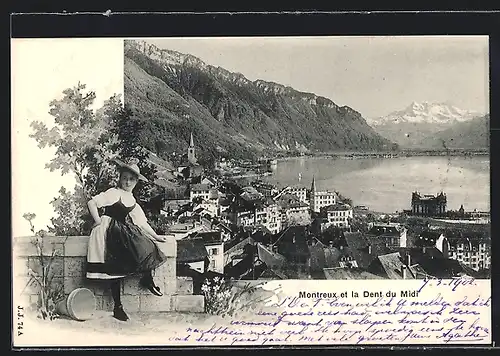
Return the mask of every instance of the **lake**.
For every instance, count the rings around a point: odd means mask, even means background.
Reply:
[[[279,161],[273,175],[265,178],[267,181],[281,186],[299,184],[310,187],[314,175],[317,189],[326,190],[335,190],[352,199],[354,205],[365,205],[374,211],[385,212],[393,212],[411,209],[411,195],[412,191],[418,191],[422,194],[436,194],[442,191],[448,196],[447,210],[458,210],[463,203],[465,210],[490,211],[490,164],[488,156],[463,157],[444,157],[420,156],[418,157],[383,158],[377,159],[364,158],[349,160],[350,159],[319,157],[299,157]],[[299,182],[299,173],[302,177]]]

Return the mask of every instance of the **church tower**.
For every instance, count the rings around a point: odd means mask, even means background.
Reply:
[[[315,202],[316,190],[315,177],[313,176],[312,180],[311,189],[309,193],[309,203],[312,210],[313,211],[315,211]]]
[[[197,160],[196,159],[194,143],[193,135],[191,131],[190,142],[188,149],[188,160],[189,162],[194,164]]]

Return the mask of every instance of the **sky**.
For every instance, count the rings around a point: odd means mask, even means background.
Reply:
[[[340,37],[302,38],[147,39],[161,47],[195,55],[207,63],[242,73],[250,80],[261,79],[277,82],[304,91],[327,97],[339,105],[347,105],[362,113],[367,119],[405,108],[413,101],[449,101],[462,108],[484,112],[488,110],[488,56],[487,37],[437,38],[350,38]],[[32,121],[39,120],[51,127],[54,119],[48,114],[50,100],[61,98],[63,89],[75,86],[79,81],[97,93],[96,108],[114,94],[123,94],[123,40],[118,38],[98,39],[17,39],[11,41],[12,124],[12,212],[13,236],[30,235],[29,225],[21,216],[31,211],[37,216],[34,222],[36,230],[46,228],[54,214],[50,202],[57,195],[61,185],[71,190],[76,182],[71,174],[61,176],[61,172],[51,172],[44,167],[54,155],[54,149],[38,148],[36,141],[30,137]]]
[[[414,101],[449,102],[460,108],[484,113],[489,112],[489,73],[488,36],[439,36],[343,37],[247,38],[181,38],[147,39],[159,47],[191,54],[201,59],[206,63],[241,73],[251,80],[262,79],[290,86],[300,91],[311,92],[328,98],[340,106],[347,105],[358,111],[366,118],[376,118],[407,107]]]
[[[116,93],[123,95],[123,41],[112,39],[16,39],[11,41],[12,121],[12,220],[13,236],[30,236],[29,223],[22,218],[23,213],[33,212],[37,215],[33,222],[36,230],[45,229],[54,214],[50,202],[57,195],[61,185],[71,190],[76,182],[74,176],[70,174],[62,176],[59,171],[51,172],[44,167],[54,155],[55,149],[39,149],[36,141],[28,136],[32,133],[30,123],[34,120],[42,121],[52,128],[54,118],[48,113],[50,100],[62,98],[64,89],[77,85],[79,81],[87,85],[87,89],[96,91],[95,107],[101,107],[104,101]]]

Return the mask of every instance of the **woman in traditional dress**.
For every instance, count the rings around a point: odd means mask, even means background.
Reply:
[[[115,160],[119,168],[120,175],[118,185],[93,197],[88,203],[88,208],[95,222],[90,235],[87,259],[87,278],[111,280],[111,291],[114,303],[113,316],[119,320],[125,321],[129,319],[123,308],[121,301],[121,280],[128,275],[137,274],[142,274],[141,285],[148,289],[155,295],[159,296],[163,295],[159,287],[155,285],[152,272],[166,261],[166,257],[158,247],[154,241],[165,242],[164,238],[157,235],[148,222],[143,210],[136,201],[132,193],[139,179],[147,182],[145,177],[141,174],[136,160],[125,163],[119,160]],[[103,214],[99,216],[99,208],[104,208]]]

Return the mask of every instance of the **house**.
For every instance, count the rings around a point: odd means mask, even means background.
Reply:
[[[301,202],[305,203],[309,200],[307,198],[308,192],[307,188],[303,186],[299,185],[295,185],[291,186],[288,186],[282,189],[275,197],[275,199],[279,199],[282,195],[289,194],[296,196],[299,200]]]
[[[190,199],[172,199],[168,200],[164,200],[163,207],[160,213],[166,216],[174,216],[176,217],[187,216],[191,205]]]
[[[478,279],[479,274],[475,271],[461,262],[447,257],[436,247],[422,246],[424,247],[414,247],[398,248],[394,251],[399,253],[400,259],[402,261],[406,261],[406,265],[411,267],[416,279],[430,278],[451,279],[457,277],[467,275]]]
[[[219,199],[216,192],[211,191],[208,200],[204,200],[200,202],[197,206],[203,208],[208,215],[212,218],[218,217],[220,216],[220,212]]]
[[[215,230],[220,231],[222,238],[223,241],[226,242],[232,239],[236,233],[237,231],[235,228],[228,225],[221,221],[217,218],[212,218],[210,222],[210,230]]]
[[[377,239],[359,232],[345,232],[344,237],[347,245],[344,248],[349,255],[356,261],[356,265],[359,267],[367,270],[372,262],[380,256],[391,252],[391,250],[386,247],[384,243]]]
[[[413,192],[411,201],[412,209],[411,214],[419,216],[426,216],[430,217],[441,216],[446,213],[447,199],[446,195],[442,192],[434,196],[429,194],[423,195],[418,192]]]
[[[285,193],[276,198],[275,199],[278,205],[280,211],[281,219],[282,224],[292,223],[293,224],[309,224],[311,217],[309,211],[309,205],[303,201],[301,201],[299,197],[293,194],[289,193]]]
[[[257,190],[257,191],[265,197],[271,197],[275,196],[278,192],[277,188],[274,185],[260,181],[255,181],[250,184]]]
[[[255,203],[255,218],[254,225],[262,225],[266,228],[273,233],[278,233],[281,229],[281,218],[279,208],[277,203],[271,198],[266,198]]]
[[[274,233],[281,231],[281,220],[277,203],[272,198],[265,198],[253,188],[251,187],[245,189],[238,199],[236,199],[232,202],[230,207],[225,213],[221,214],[221,217],[226,219],[233,224],[237,226],[248,227],[253,227],[261,224]]]
[[[399,252],[394,252],[386,254],[377,256],[370,264],[368,271],[385,279],[417,279],[417,268],[410,263],[402,259]]]
[[[325,244],[314,237],[309,246],[309,250],[311,255],[310,264],[310,273],[313,279],[324,279],[324,268],[357,268],[357,263],[351,254],[349,250],[342,245],[336,248],[331,240],[329,244]]]
[[[399,224],[391,223],[376,223],[371,225],[371,227],[367,233],[367,234],[375,237],[384,242],[387,248],[406,247],[407,245],[407,229],[403,226]]]
[[[176,240],[180,240],[185,238],[194,233],[202,231],[206,231],[205,226],[199,222],[193,221],[192,222],[176,223],[169,227],[169,233],[174,236]]]
[[[320,210],[326,218],[326,223],[322,225],[322,230],[330,226],[335,226],[344,229],[348,229],[350,226],[350,221],[353,217],[353,210],[350,205],[341,203],[331,204],[332,205],[323,206]]]
[[[442,241],[441,245],[443,249],[443,253],[449,258],[456,260],[476,271],[483,269],[491,269],[491,239],[480,235],[471,233],[460,236],[452,236],[448,233]]]
[[[309,263],[310,254],[307,242],[308,231],[306,226],[290,226],[280,233],[278,239],[273,244],[273,246],[277,246],[277,251],[287,259],[287,261],[293,264],[304,265],[308,265]]]
[[[283,255],[279,254],[277,250],[277,246],[270,249],[263,245],[258,243],[256,246],[257,252],[258,260],[263,262],[268,269],[272,270],[273,274],[278,276],[280,280],[281,279],[294,279],[294,277],[298,276],[297,270],[290,265],[287,260]]]
[[[208,260],[208,264],[207,271],[211,271],[223,274],[224,270],[224,245],[220,231],[198,231],[189,236],[189,239],[198,239],[203,241],[205,247],[207,252]]]
[[[212,198],[213,200],[213,198],[217,199],[218,197],[217,195],[213,196],[213,191],[211,195],[211,185],[209,184],[193,184],[190,188],[190,201],[193,202],[196,198],[207,201]]]
[[[232,279],[241,280],[254,280],[258,279],[263,272],[267,269],[267,266],[260,260],[258,255],[256,246],[250,244],[246,244],[244,249],[242,255],[237,255],[233,262],[225,266],[224,270],[224,274],[228,277]]]
[[[443,244],[445,237],[443,233],[439,231],[428,230],[424,230],[418,234],[418,236],[414,243],[416,247],[436,247],[442,252],[445,247]]]
[[[491,238],[480,232],[470,232],[464,233],[450,229],[433,231],[428,230],[421,233],[415,243],[418,247],[436,247],[443,255],[446,258],[454,259],[476,271],[491,268]]]
[[[204,273],[207,269],[209,263],[208,254],[204,244],[203,240],[199,239],[183,239],[177,241],[177,264],[181,266],[177,269],[180,271],[185,270],[187,266],[190,269],[199,273]]]
[[[316,188],[315,178],[313,177],[310,194],[309,201],[310,206],[312,211],[318,213],[320,212],[321,208],[327,206],[336,204],[338,200],[338,196],[336,192],[328,191],[318,191]]]

